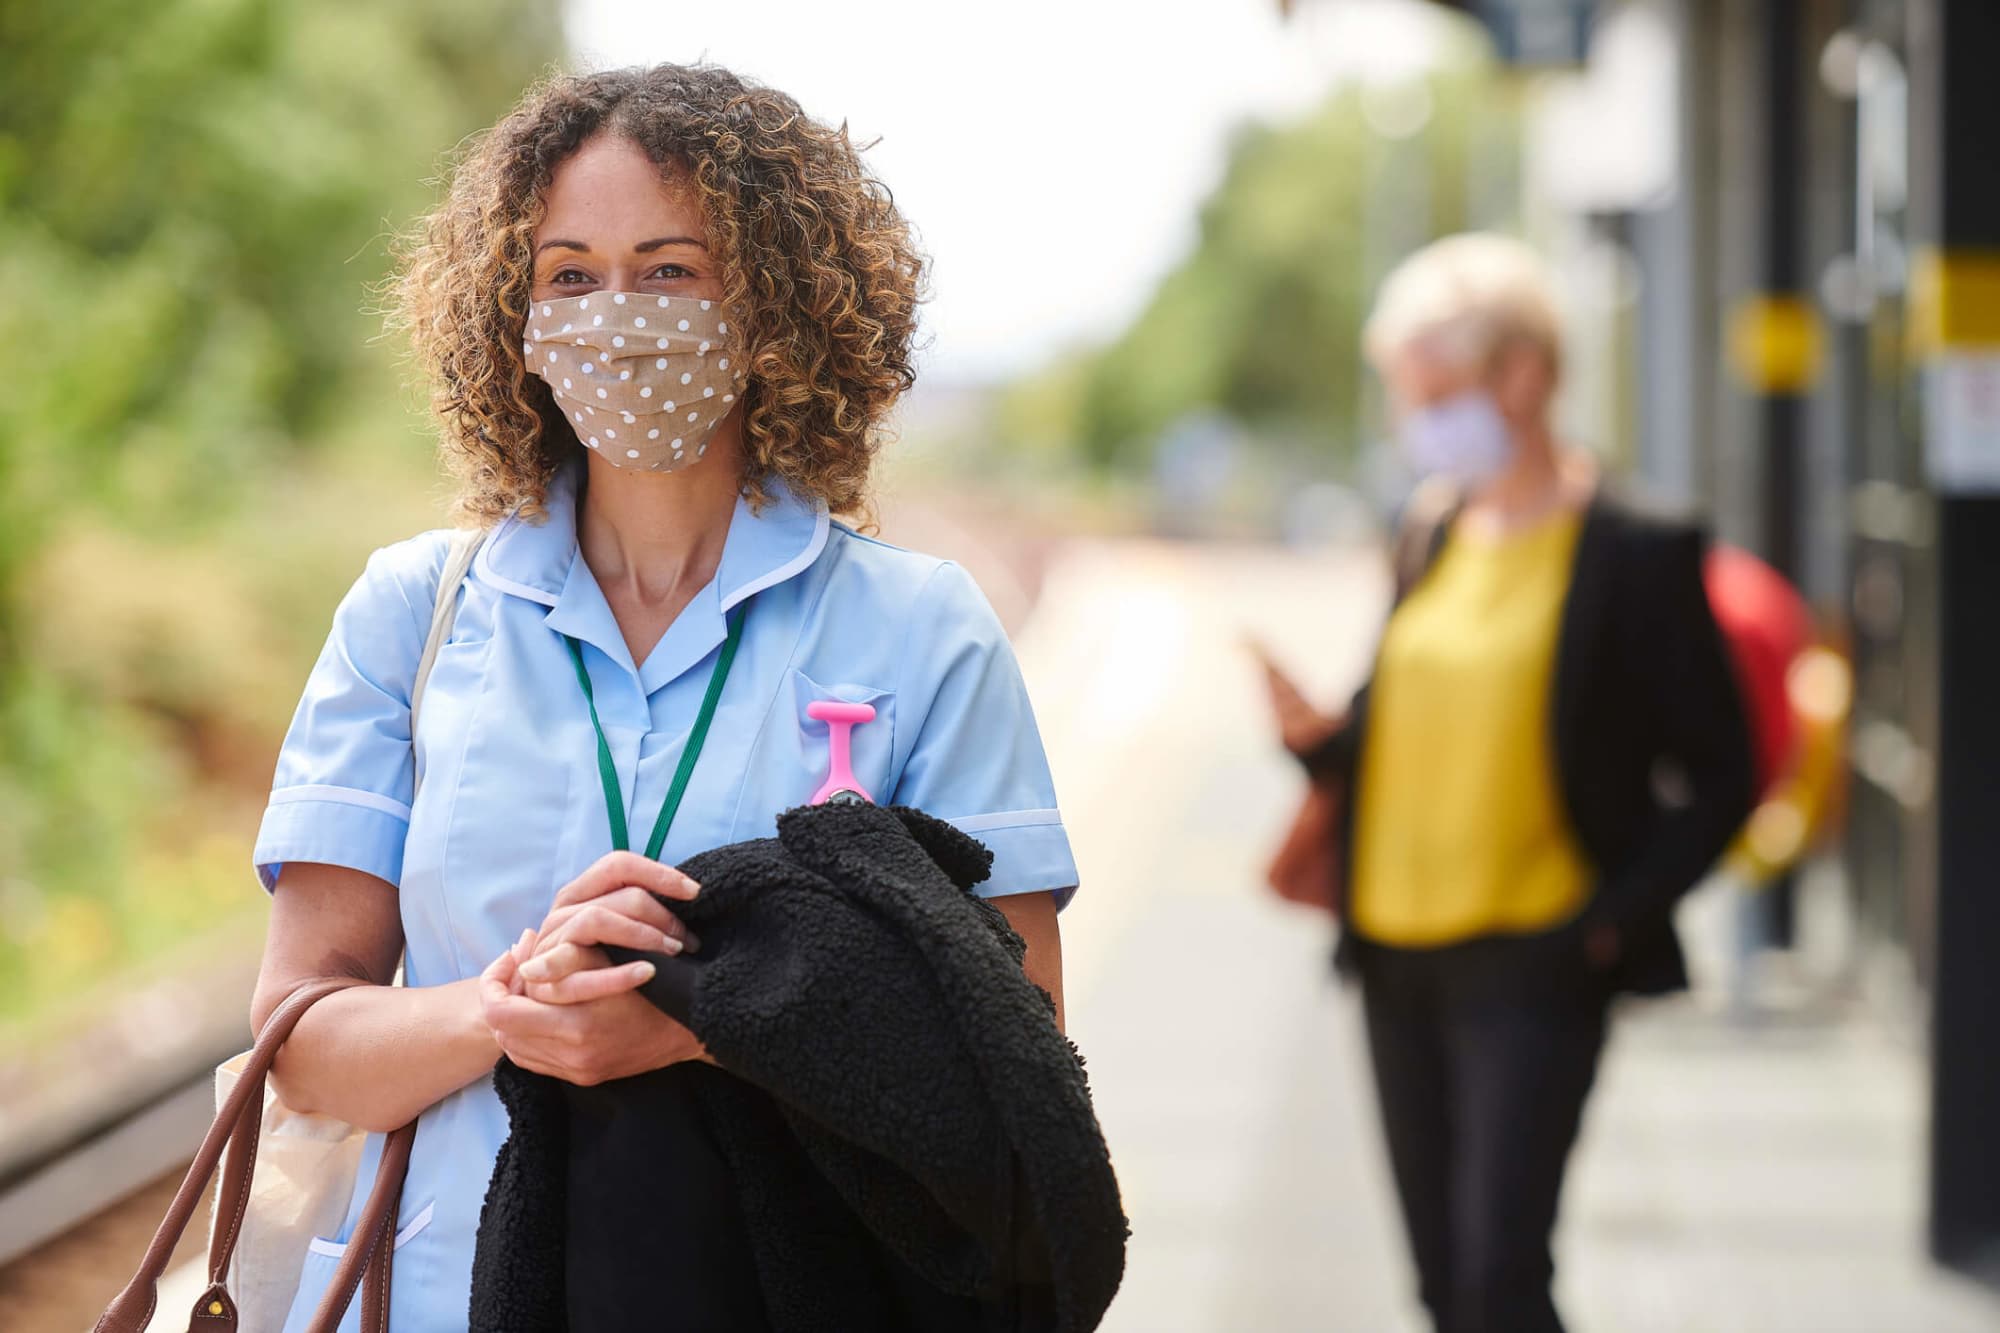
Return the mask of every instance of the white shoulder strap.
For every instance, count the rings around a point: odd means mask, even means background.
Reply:
[[[414,740],[421,701],[439,650],[450,634],[459,604],[458,590],[488,532],[483,529],[454,531],[435,596],[434,609],[429,632],[412,685],[410,709],[410,731]],[[420,767],[414,781],[420,786],[422,774]]]

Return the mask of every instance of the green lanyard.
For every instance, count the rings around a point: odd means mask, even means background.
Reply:
[[[740,642],[745,606],[739,606],[729,621],[727,633],[676,772],[656,821],[644,855],[657,861],[705,742],[724,684]],[[596,734],[597,762],[605,796],[613,848],[629,851],[628,829],[618,776],[608,742],[595,709],[593,690],[577,638],[564,635]]]

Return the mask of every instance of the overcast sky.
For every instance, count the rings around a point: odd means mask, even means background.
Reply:
[[[793,94],[814,117],[848,123],[858,142],[881,139],[867,156],[917,227],[934,264],[925,373],[932,381],[990,381],[1033,367],[1076,341],[1116,332],[1191,243],[1195,208],[1217,179],[1231,128],[1244,119],[1296,116],[1345,76],[1397,78],[1428,60],[1432,16],[1399,0],[1295,0],[1299,13],[1286,23],[1273,0],[1013,0],[1005,7],[910,0],[569,0],[570,44],[586,68],[708,58]]]

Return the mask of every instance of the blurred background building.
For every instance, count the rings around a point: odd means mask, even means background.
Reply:
[[[1383,588],[1369,540],[1406,488],[1357,339],[1376,281],[1424,240],[1477,226],[1522,233],[1556,258],[1572,319],[1567,430],[1794,579],[1855,671],[1840,821],[1771,898],[1781,949],[1757,964],[1772,1025],[1746,1032],[1693,1004],[1623,1045],[1564,1246],[1583,1257],[1585,1327],[1906,1330],[2000,1326],[2000,790],[2000,390],[2000,188],[1987,162],[2000,107],[2000,6],[1989,0],[1224,0],[1164,7],[1117,0],[1025,0],[994,17],[915,2],[644,7],[615,0],[91,0],[8,0],[0,20],[0,1028],[0,1328],[82,1328],[129,1271],[209,1113],[209,1068],[241,1046],[264,909],[247,861],[278,743],[335,601],[373,547],[443,521],[421,401],[379,327],[391,237],[432,199],[441,153],[496,118],[547,64],[719,59],[850,125],[937,256],[927,365],[884,479],[885,534],[966,561],[1018,638],[1088,885],[1065,920],[1071,1001],[1137,1227],[1119,1328],[1404,1328],[1394,1220],[1354,1107],[1359,1055],[1323,978],[1321,933],[1259,898],[1258,867],[1291,794],[1234,637],[1246,625],[1326,664],[1329,695],[1362,668]],[[1165,963],[1196,941],[1243,975],[1232,1022],[1197,1006]],[[1756,1152],[1797,1171],[1782,1225],[1730,1193]],[[1687,1087],[1765,1099],[1712,1136]],[[1907,1243],[1912,1263],[1875,1269],[1857,1255]]]

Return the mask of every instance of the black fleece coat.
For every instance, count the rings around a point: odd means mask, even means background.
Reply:
[[[481,1333],[618,1330],[1086,1330],[1096,1326],[1121,1280],[1127,1225],[1077,1050],[1054,1025],[1052,1000],[1022,974],[1023,943],[998,910],[969,891],[989,873],[991,852],[951,826],[910,808],[830,804],[782,813],[777,836],[709,850],[681,865],[703,887],[696,901],[671,905],[703,941],[697,954],[655,958],[648,999],[687,1023],[723,1068],[692,1062],[586,1089],[500,1063],[495,1082],[511,1119],[483,1208],[474,1256],[470,1325]]]

